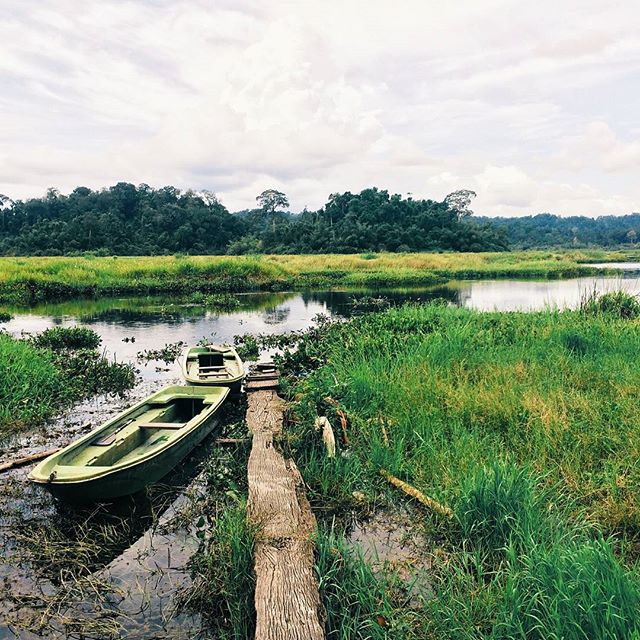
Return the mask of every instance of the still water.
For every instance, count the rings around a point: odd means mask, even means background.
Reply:
[[[185,305],[169,298],[111,298],[95,300],[81,300],[55,304],[45,304],[28,310],[12,309],[15,317],[3,327],[14,335],[38,332],[50,327],[82,324],[90,327],[100,334],[108,355],[118,360],[135,362],[137,354],[143,350],[158,349],[168,343],[183,342],[193,345],[205,337],[214,342],[232,342],[235,334],[281,333],[309,327],[316,315],[323,314],[333,317],[347,317],[353,313],[353,302],[366,297],[384,296],[394,304],[410,301],[426,301],[438,298],[447,300],[452,304],[475,309],[504,311],[575,307],[579,304],[581,297],[595,290],[603,292],[621,289],[634,294],[640,293],[640,278],[637,272],[629,271],[623,276],[547,281],[490,280],[470,281],[453,281],[445,285],[426,289],[326,291],[245,294],[238,296],[241,305],[231,312],[215,312],[200,306]],[[177,365],[165,367],[153,362],[138,365],[144,380],[169,380],[179,375]]]
[[[118,629],[112,637],[185,639],[208,636],[207,626],[197,613],[178,613],[175,595],[190,585],[189,559],[198,546],[193,517],[184,516],[188,494],[196,495],[203,482],[199,473],[205,459],[218,455],[213,437],[162,481],[165,487],[155,487],[145,495],[89,514],[55,503],[47,493],[25,481],[28,467],[0,475],[0,594],[0,638],[77,637],[107,637],[105,628],[80,631],[66,625],[68,620],[117,621]],[[14,458],[39,449],[62,446],[134,402],[168,383],[181,383],[177,364],[140,360],[137,353],[180,341],[191,345],[205,338],[218,342],[231,342],[236,334],[280,333],[307,328],[318,314],[342,319],[352,315],[359,299],[383,296],[393,304],[443,299],[454,305],[482,310],[525,310],[576,307],[585,294],[623,289],[631,294],[640,294],[640,263],[622,264],[623,276],[549,281],[457,281],[427,289],[289,292],[239,295],[240,307],[230,312],[217,312],[164,297],[81,300],[10,310],[15,317],[2,327],[14,335],[38,332],[53,326],[87,325],[100,334],[104,350],[110,357],[135,363],[140,372],[140,382],[126,399],[94,398],[43,429],[26,434],[14,442],[0,446],[2,457]],[[87,522],[90,532],[115,521],[118,538],[115,550],[91,567],[89,576],[100,589],[99,606],[71,584],[64,584],[46,567],[39,567],[24,531],[38,527],[67,537],[72,544],[82,544],[72,523]],[[60,616],[48,619],[43,615],[43,606],[60,607]],[[47,625],[35,630],[46,619]]]

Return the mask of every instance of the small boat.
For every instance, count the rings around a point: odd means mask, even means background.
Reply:
[[[228,388],[200,386],[169,386],[141,401],[83,437],[40,462],[29,475],[29,480],[42,485],[58,498],[74,502],[88,502],[113,499],[140,491],[148,484],[160,480],[218,425],[218,411],[229,392]]]
[[[205,384],[211,386],[226,386],[231,388],[234,392],[239,390],[245,374],[243,362],[233,347],[226,345],[208,345],[206,346],[190,347],[183,353],[181,365],[183,376],[188,383],[195,384]]]

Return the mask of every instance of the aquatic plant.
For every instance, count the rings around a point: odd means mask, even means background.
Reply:
[[[580,305],[580,309],[582,313],[588,316],[594,316],[601,315],[611,317],[626,319],[635,319],[640,317],[640,302],[637,297],[626,292],[622,291],[612,291],[601,294],[595,289],[582,297]]]
[[[50,328],[37,335],[32,337],[31,341],[36,347],[47,348],[55,351],[63,349],[71,350],[84,349],[94,350],[101,344],[101,339],[99,335],[90,328],[76,326],[74,327],[56,327]]]
[[[160,349],[155,350],[151,349],[141,351],[137,353],[137,360],[140,362],[148,362],[153,360],[162,361],[169,364],[176,360],[186,345],[185,341],[179,341],[172,343],[167,343]]]

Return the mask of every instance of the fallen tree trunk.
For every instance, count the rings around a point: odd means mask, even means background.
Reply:
[[[258,527],[254,563],[256,579],[255,601],[256,613],[256,640],[321,640],[324,636],[319,614],[320,604],[317,578],[314,571],[314,549],[311,537],[316,524],[304,491],[304,484],[295,463],[284,458],[274,445],[274,439],[282,430],[284,403],[274,390],[259,390],[248,393],[247,424],[252,436],[252,447],[248,465],[248,493],[247,518]]]

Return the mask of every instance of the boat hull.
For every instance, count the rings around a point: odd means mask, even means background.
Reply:
[[[71,444],[40,462],[29,474],[29,479],[45,488],[56,497],[71,502],[90,502],[110,500],[138,492],[147,485],[163,478],[220,424],[219,411],[229,393],[229,389],[212,387],[169,386],[131,407]]]
[[[106,501],[113,500],[140,492],[148,485],[157,482],[163,478],[185,458],[209,435],[219,426],[220,421],[217,417],[213,418],[200,426],[191,438],[186,438],[152,459],[142,462],[134,467],[116,470],[106,476],[69,483],[44,482],[37,480],[33,481],[42,486],[56,498],[71,503],[82,503]]]

